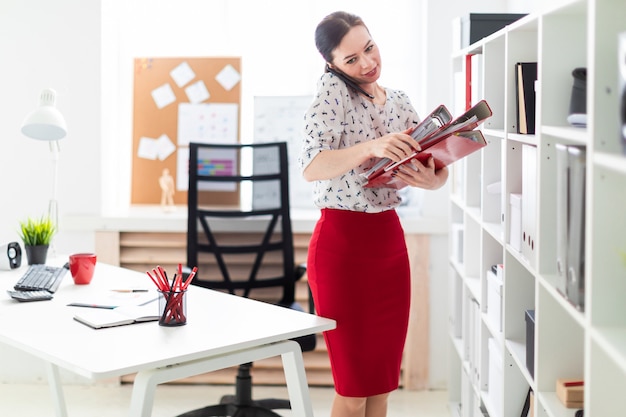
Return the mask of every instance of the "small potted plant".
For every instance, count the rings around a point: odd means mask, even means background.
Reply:
[[[36,264],[45,264],[50,243],[56,231],[56,227],[50,218],[45,215],[40,218],[34,218],[30,217],[20,222],[20,228],[18,232],[23,242],[29,265]]]

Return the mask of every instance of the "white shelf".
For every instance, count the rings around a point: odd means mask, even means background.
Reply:
[[[582,128],[567,126],[541,126],[541,134],[549,135],[573,143],[584,145],[589,142],[589,136],[588,132],[586,128]]]
[[[592,334],[599,347],[608,355],[617,367],[621,368],[622,372],[626,373],[626,328],[622,327],[601,327],[592,329]]]
[[[555,417],[574,417],[575,415],[576,409],[571,409],[565,408],[557,397],[556,392],[552,391],[553,392],[538,392],[536,396],[537,400],[545,410],[548,415]]]
[[[583,312],[577,309],[565,296],[562,291],[559,291],[557,284],[557,279],[556,275],[540,276],[540,284],[552,297],[555,303],[557,303],[560,307],[562,309],[581,326],[585,326],[586,317]]]
[[[482,131],[484,135],[489,136],[498,137],[503,139],[506,137],[506,133],[504,130],[500,129],[495,129],[483,128]]]
[[[466,285],[471,296],[480,303],[481,301],[481,286],[480,279],[475,277],[467,277],[465,280]]]
[[[491,235],[491,236],[502,244],[503,231],[502,226],[500,223],[490,222],[484,222],[483,227],[485,231]]]
[[[451,300],[464,300],[469,297],[479,303],[480,327],[473,324],[476,311],[463,307],[462,313],[473,317],[457,317],[467,328],[455,328],[460,337],[454,340],[456,359],[451,361],[450,377],[456,379],[449,390],[450,399],[461,411],[468,392],[478,392],[482,407],[491,417],[518,416],[529,388],[535,392],[534,417],[573,417],[576,410],[566,408],[556,396],[556,380],[561,377],[579,377],[585,380],[585,416],[623,415],[623,388],[626,384],[626,215],[626,152],[619,136],[621,92],[618,69],[618,35],[626,30],[626,3],[612,0],[554,0],[546,10],[523,18],[453,55],[451,64],[456,71],[463,71],[466,54],[480,54],[480,70],[471,74],[479,81],[479,98],[489,102],[494,114],[481,128],[490,143],[478,156],[466,159],[463,168],[455,171],[455,192],[450,198],[451,216],[456,228],[462,228],[463,265],[451,261],[450,267],[459,283]],[[560,241],[556,226],[565,213],[558,212],[557,197],[563,188],[556,178],[560,145],[581,149],[586,153],[584,202],[578,206],[584,213],[584,282],[585,293],[579,305],[569,300],[578,293],[566,294],[566,278],[556,271]],[[538,62],[538,78],[536,84],[536,133],[532,135],[517,134],[517,92],[514,67],[517,62]],[[587,67],[587,127],[572,127],[567,121],[573,83],[572,70]],[[502,332],[495,324],[486,303],[494,299],[494,282],[488,284],[486,271],[494,264],[503,264],[502,307]],[[521,240],[511,239],[519,212],[510,205],[510,194],[521,194]],[[501,397],[494,398],[488,390],[491,376],[502,381]],[[527,310],[534,310],[534,332],[525,319]],[[530,372],[526,362],[528,348],[533,352],[534,369]],[[502,361],[490,357],[490,346],[503,354]],[[472,367],[476,370],[474,378],[460,377]],[[468,350],[474,353],[471,366],[464,356]]]
[[[510,353],[514,361],[528,383],[531,387],[533,384],[533,379],[530,373],[527,368],[526,363],[526,346],[525,342],[516,341],[512,340],[506,340],[505,345],[507,349]]]
[[[537,145],[537,138],[535,135],[527,134],[508,133],[507,138],[512,141],[523,143],[535,146]]]
[[[598,166],[610,170],[614,171],[617,173],[624,175],[626,174],[626,157],[619,155],[603,153],[594,153],[593,159],[593,163]]]

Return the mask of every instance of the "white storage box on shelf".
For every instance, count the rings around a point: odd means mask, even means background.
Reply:
[[[459,223],[451,223],[451,235],[452,257],[455,262],[462,264],[464,260],[463,243],[464,225]]]
[[[510,201],[510,231],[509,242],[512,248],[520,252],[522,247],[522,214],[521,210],[522,206],[522,195],[515,193],[511,193],[509,197]]]
[[[487,316],[489,321],[495,330],[502,333],[502,292],[503,284],[501,274],[497,274],[490,270],[487,273],[488,292],[487,290]]]

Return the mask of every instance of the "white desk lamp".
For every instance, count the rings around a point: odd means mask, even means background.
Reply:
[[[64,117],[55,106],[56,98],[56,92],[52,89],[44,89],[41,93],[39,101],[39,106],[25,118],[21,128],[22,133],[27,137],[39,140],[48,141],[52,156],[53,172],[53,188],[48,210],[50,220],[54,222],[54,226],[58,228],[58,210],[56,197],[57,189],[57,169],[60,146],[58,141],[66,136],[67,132],[66,123]]]

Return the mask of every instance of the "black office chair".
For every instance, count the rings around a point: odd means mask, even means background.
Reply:
[[[189,161],[187,261],[189,267],[198,266],[198,272],[192,284],[274,303],[288,308],[304,310],[295,300],[296,283],[306,271],[305,265],[295,265],[293,239],[290,216],[287,148],[285,142],[257,144],[209,144],[191,143]],[[252,400],[251,362],[239,366],[235,384],[235,394],[222,397],[220,403],[182,414],[180,417],[221,416],[278,416],[272,409],[290,409],[289,400],[277,399]],[[304,351],[316,349],[316,334],[295,339]],[[240,201],[239,191],[245,187],[251,192],[252,202]],[[271,300],[267,297],[276,294],[276,288],[282,289],[279,296]],[[242,174],[242,168],[249,168],[252,163],[252,172]],[[312,298],[309,296],[309,312],[313,311]],[[242,232],[232,232],[233,228]]]

